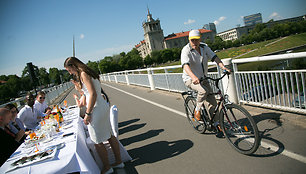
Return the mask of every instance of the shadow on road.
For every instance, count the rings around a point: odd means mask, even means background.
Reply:
[[[131,161],[131,165],[136,166],[148,163],[153,163],[176,156],[186,151],[192,147],[193,146],[193,142],[189,140],[179,140],[175,141],[170,141],[172,142],[166,141],[160,141],[156,142],[137,148],[129,150],[128,152],[131,156],[133,160]]]
[[[126,121],[125,121],[118,123],[118,127],[120,128],[121,127],[127,126],[128,125],[139,121],[140,120],[138,117],[137,119],[133,119]]]
[[[283,124],[280,118],[282,114],[278,113],[263,113],[252,117],[253,118],[257,125],[261,122],[266,121],[269,123],[273,123],[271,124],[261,124],[267,126],[273,125],[270,127],[263,127],[259,128],[259,130],[259,132],[261,140],[261,144],[268,144],[273,146],[273,147],[277,147],[277,149],[272,149],[272,147],[267,147],[260,146],[256,153],[251,156],[258,157],[268,157],[275,156],[281,154],[284,150],[285,149],[284,144],[277,140],[271,137],[272,133],[272,131],[278,128],[282,127]],[[260,129],[264,129],[262,130],[260,130]]]
[[[129,126],[119,129],[119,135],[121,135],[125,133],[139,129],[145,126],[146,124],[147,123],[143,123],[141,124],[136,124]]]
[[[126,146],[136,142],[139,142],[153,137],[158,136],[162,131],[163,133],[164,129],[159,129],[155,130],[151,130],[146,132],[129,138],[121,139],[120,141],[124,147],[125,146]]]

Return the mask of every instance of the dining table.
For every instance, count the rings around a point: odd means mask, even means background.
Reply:
[[[86,134],[83,121],[80,115],[80,109],[76,106],[71,106],[66,108],[62,114],[63,118],[62,122],[59,124],[54,123],[57,127],[52,126],[44,127],[46,125],[42,125],[35,131],[38,138],[42,138],[32,142],[28,135],[26,139],[11,156],[0,168],[0,173],[17,174],[45,174],[82,173],[86,173],[91,174],[100,173],[100,169],[89,150],[86,143]]]

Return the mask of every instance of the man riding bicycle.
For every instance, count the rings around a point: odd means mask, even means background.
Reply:
[[[231,71],[225,67],[223,63],[211,49],[204,43],[200,42],[201,38],[201,34],[200,34],[199,30],[191,30],[189,33],[189,43],[182,48],[181,57],[181,64],[183,69],[183,73],[182,77],[184,82],[186,86],[198,92],[197,97],[197,103],[194,114],[194,117],[199,121],[201,120],[200,109],[206,99],[208,103],[208,111],[211,117],[217,104],[216,100],[214,95],[207,95],[213,92],[211,86],[207,80],[200,81],[201,77],[207,76],[208,68],[208,60],[215,61],[220,68],[229,72]],[[218,121],[219,118],[215,118],[214,122]]]

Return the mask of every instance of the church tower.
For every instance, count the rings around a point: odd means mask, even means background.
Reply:
[[[149,51],[149,53],[156,50],[160,50],[164,49],[164,38],[163,31],[161,28],[160,21],[159,19],[155,20],[152,18],[152,14],[150,14],[149,8],[148,10],[147,19],[144,23],[143,21],[144,37],[147,48]]]

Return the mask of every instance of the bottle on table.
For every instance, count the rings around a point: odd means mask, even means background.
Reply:
[[[59,122],[63,122],[63,117],[58,105],[56,105],[57,111],[58,116],[59,114]]]

